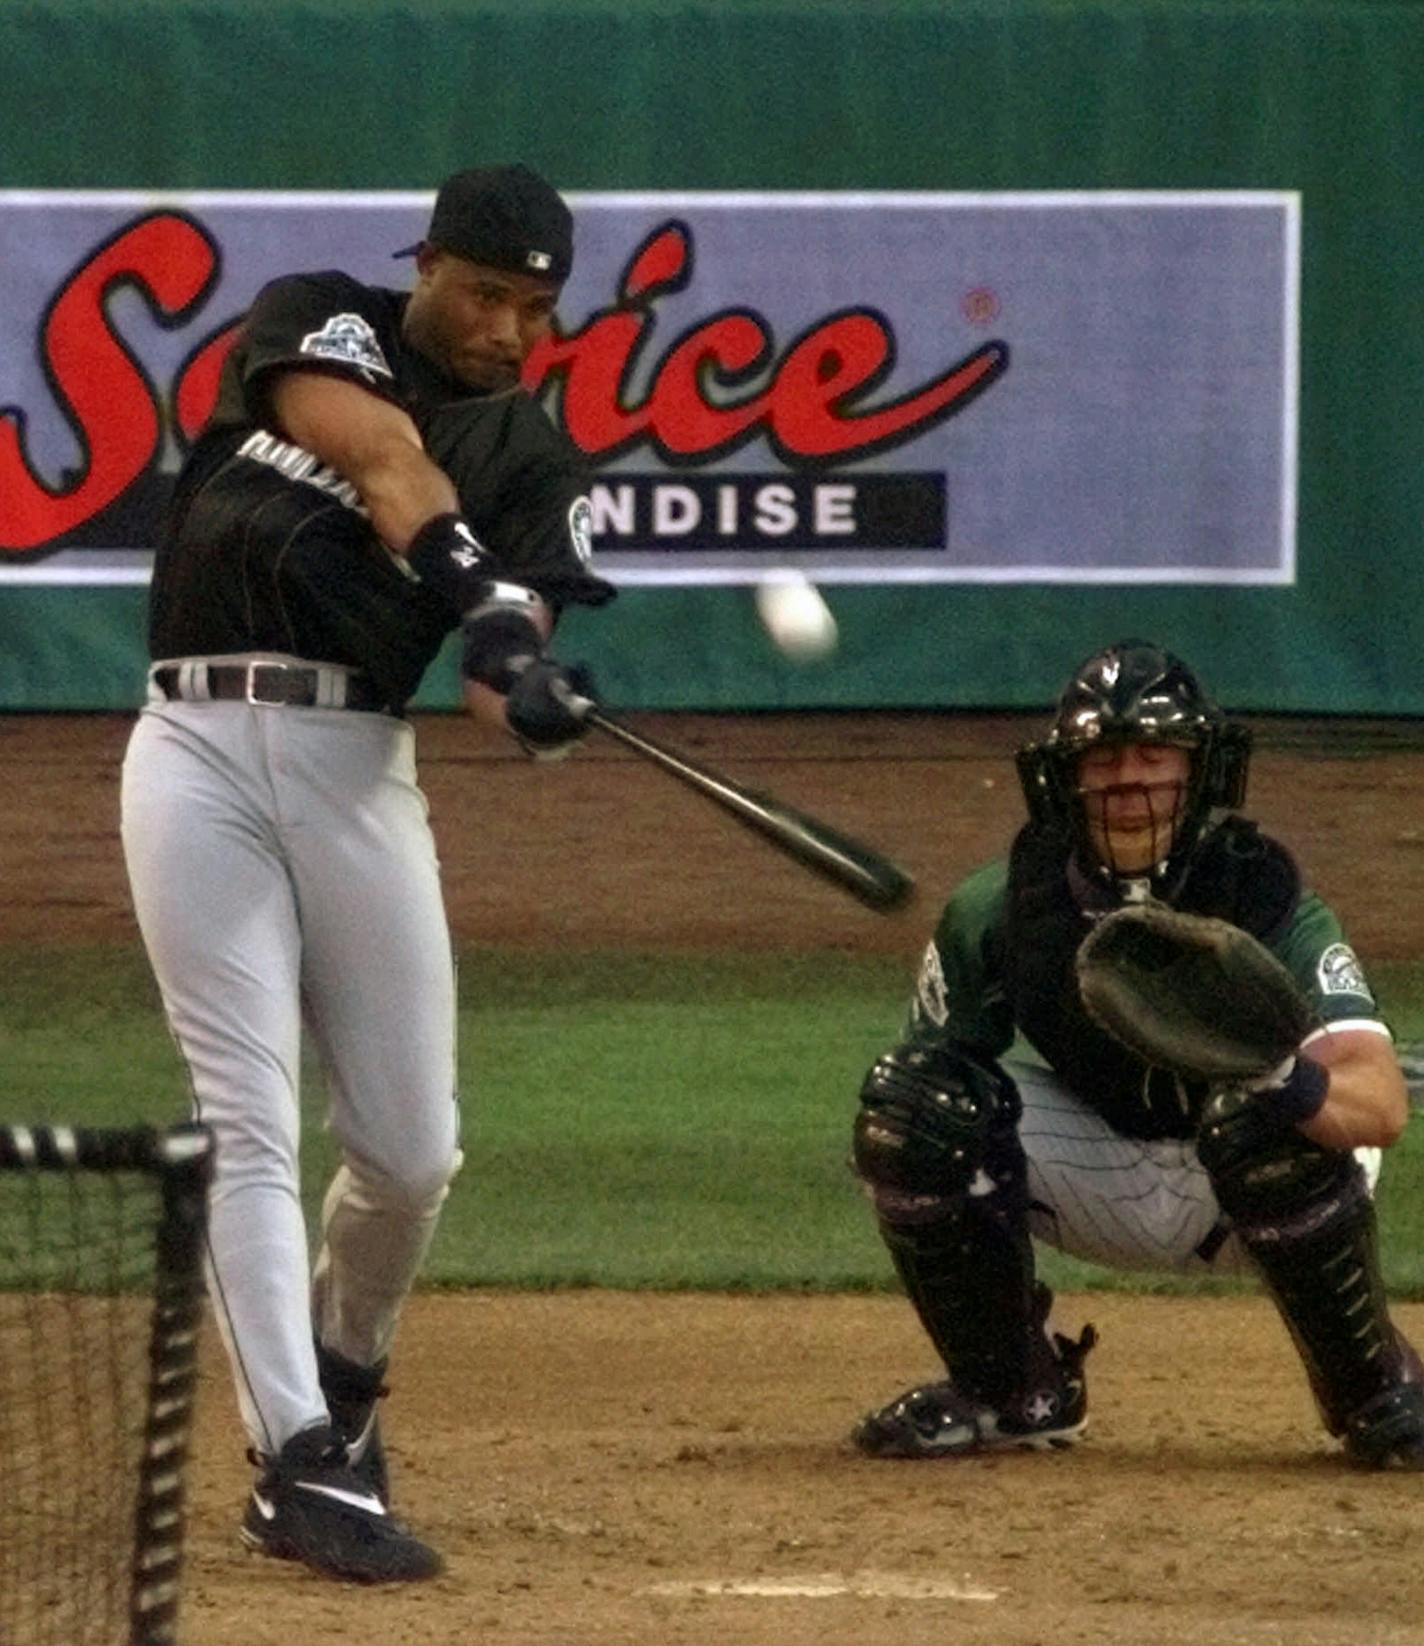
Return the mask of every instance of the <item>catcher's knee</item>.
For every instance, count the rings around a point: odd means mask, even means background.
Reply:
[[[1295,1220],[1314,1207],[1327,1208],[1368,1199],[1367,1176],[1354,1155],[1325,1149],[1303,1136],[1295,1127],[1283,1127],[1253,1102],[1252,1094],[1234,1086],[1218,1089],[1207,1102],[1197,1140],[1197,1153],[1223,1211],[1231,1218],[1249,1244],[1254,1228]]]
[[[937,1221],[951,1214],[969,1196],[986,1165],[992,1169],[989,1189],[1016,1174],[1023,1155],[1015,1132],[1021,1110],[1016,1087],[998,1066],[959,1049],[901,1045],[878,1059],[865,1078],[853,1130],[853,1160],[882,1220],[890,1224]]]

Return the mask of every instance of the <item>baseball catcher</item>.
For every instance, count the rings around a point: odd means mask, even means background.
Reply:
[[[1273,1300],[1303,1362],[1322,1420],[1356,1465],[1424,1470],[1424,1367],[1390,1319],[1380,1272],[1372,1191],[1382,1150],[1400,1137],[1409,1110],[1403,1077],[1365,976],[1332,911],[1305,885],[1290,853],[1241,815],[1249,758],[1248,731],[1225,717],[1187,664],[1153,643],[1128,639],[1096,653],[1073,673],[1047,735],[1020,750],[1017,766],[1030,814],[1007,858],[972,873],[953,893],[928,947],[904,1037],[866,1075],[854,1128],[854,1157],[897,1271],[946,1372],[863,1418],[853,1438],[871,1456],[927,1458],[1072,1444],[1087,1426],[1084,1362],[1095,1335],[1049,1332],[1050,1293],[1035,1277],[1034,1238],[1089,1261],[1130,1269],[1256,1273]]]

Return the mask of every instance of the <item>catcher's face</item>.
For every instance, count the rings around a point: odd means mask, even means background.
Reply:
[[[1078,759],[1078,786],[1090,840],[1099,860],[1116,875],[1146,873],[1170,854],[1181,815],[1190,775],[1191,753],[1185,746],[1158,743],[1116,743],[1091,748]]]
[[[486,393],[511,388],[517,381],[531,348],[551,329],[560,287],[552,280],[484,265],[426,243],[417,254],[418,279],[407,306],[404,329],[407,340],[446,374],[476,392]]]

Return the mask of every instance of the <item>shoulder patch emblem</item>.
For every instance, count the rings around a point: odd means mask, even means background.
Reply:
[[[570,509],[568,520],[571,543],[579,563],[588,567],[592,557],[592,510],[590,498],[581,495],[575,500]]]
[[[947,1020],[948,1012],[946,985],[940,955],[936,944],[931,940],[925,952],[919,974],[917,988],[917,1002],[922,1015],[937,1026],[943,1027]]]
[[[337,361],[388,377],[393,375],[387,363],[373,328],[365,318],[355,313],[342,313],[331,317],[320,330],[305,335],[300,346],[300,353],[316,358]]]
[[[1320,957],[1317,967],[1317,976],[1322,993],[1326,995],[1352,995],[1372,999],[1372,993],[1354,951],[1347,944],[1337,943],[1328,947]]]

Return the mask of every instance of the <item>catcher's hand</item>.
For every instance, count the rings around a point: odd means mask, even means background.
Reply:
[[[1223,920],[1180,913],[1161,903],[1127,906],[1104,918],[1081,946],[1077,958],[1078,983],[1085,1008],[1096,1022],[1148,1063],[1183,1076],[1251,1085],[1281,1066],[1316,1024],[1309,1005],[1286,968],[1253,936]]]

